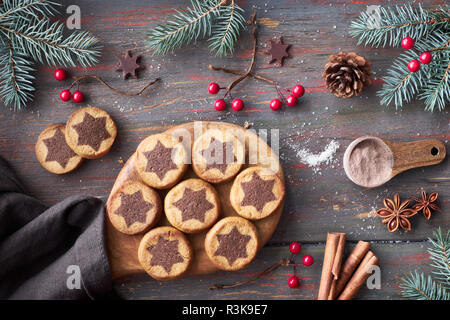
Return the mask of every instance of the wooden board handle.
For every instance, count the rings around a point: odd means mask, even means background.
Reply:
[[[394,159],[392,177],[406,170],[419,167],[439,164],[446,158],[446,149],[444,144],[438,140],[430,139],[426,140],[407,142],[392,142],[387,140],[383,140],[389,147],[392,150]]]

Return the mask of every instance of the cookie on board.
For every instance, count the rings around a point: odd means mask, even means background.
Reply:
[[[135,181],[128,181],[119,188],[111,197],[111,204],[108,208],[108,216],[113,226],[119,231],[126,234],[136,234],[144,232],[156,224],[160,220],[162,209],[162,205],[160,197],[157,192],[141,182]]]
[[[257,229],[252,222],[240,217],[233,216],[222,219],[214,225],[206,235],[204,246],[207,254],[209,258],[216,267],[223,270],[237,270],[245,267],[255,258],[258,248],[259,242]]]
[[[174,185],[181,179],[187,168],[187,153],[182,143],[179,142],[178,138],[168,134],[156,134],[148,137],[139,144],[136,154],[137,154],[136,168],[140,176],[145,183],[152,187],[160,189],[168,188]]]
[[[159,280],[167,280],[177,278],[186,272],[193,258],[193,250],[188,240],[183,233],[172,227],[159,227],[149,231],[141,240],[138,251],[138,258],[145,271],[153,278]]]
[[[245,157],[245,150],[244,146],[236,136],[225,130],[211,129],[203,133],[193,144],[192,161],[194,172],[201,178],[212,183],[219,183],[227,181],[233,178],[241,170]]]
[[[75,170],[82,163],[83,159],[79,156],[70,148],[65,139],[65,124],[54,124],[50,125],[42,131],[37,140],[35,147],[36,156],[41,165],[48,171],[55,174],[64,174]]]
[[[197,233],[210,228],[217,220],[220,214],[220,203],[217,192],[212,185],[200,179],[188,179],[178,184],[168,192],[164,200],[164,209],[167,219],[173,226],[182,231],[188,233]]]
[[[117,135],[117,129],[115,124],[108,113],[105,111],[96,107],[87,107],[75,111],[69,118],[66,125],[66,131],[65,135],[68,145],[81,157],[89,159],[93,159],[101,157],[108,153]]]
[[[279,177],[272,171],[266,168],[260,167],[250,167],[241,172],[234,181],[230,193],[230,201],[235,211],[241,216],[248,219],[255,220],[263,219],[271,214],[278,209],[284,198],[285,194],[285,188],[283,183]]]

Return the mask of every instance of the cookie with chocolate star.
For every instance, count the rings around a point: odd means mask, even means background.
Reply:
[[[156,134],[148,137],[141,142],[138,147],[136,153],[136,168],[139,175],[144,182],[150,186],[159,189],[169,188],[176,184],[181,178],[187,169],[187,151],[181,142],[174,136],[167,134]]]
[[[259,244],[259,238],[257,230],[253,223],[243,218],[234,216],[222,219],[214,225],[206,235],[204,246],[207,254],[212,263],[218,268],[224,270],[237,270],[243,268],[253,261],[257,252]]]
[[[245,153],[245,149],[243,143],[233,134],[225,130],[215,130],[211,129],[203,133],[193,144],[192,161],[193,168],[196,174],[201,178],[212,183],[219,183],[227,181],[233,178],[241,169],[244,161]]]
[[[272,171],[266,168],[256,166],[248,168],[241,172],[234,181],[230,193],[230,201],[235,211],[242,217],[253,220],[258,220],[267,217],[277,210],[282,202],[285,195],[285,188],[283,183],[279,177]]]
[[[141,240],[138,251],[138,258],[145,271],[153,278],[159,280],[167,280],[177,278],[186,272],[190,265],[193,258],[193,250],[188,240],[183,233],[172,227],[159,227],[149,231]]]
[[[169,222],[178,229],[186,233],[197,233],[209,228],[216,222],[220,214],[220,203],[218,195],[213,186],[206,182],[200,179],[188,179],[180,183],[171,189],[167,194],[164,200],[164,211]]]
[[[115,123],[107,112],[96,107],[87,107],[75,111],[69,118],[66,125],[65,137],[68,145],[72,148],[75,153],[84,158],[93,159],[101,157],[108,153],[113,144],[117,134],[117,129]]]
[[[136,234],[144,232],[151,228],[160,220],[162,209],[162,204],[159,194],[154,190],[141,182],[135,181],[128,181],[117,190],[111,197],[111,204],[107,209],[109,218],[113,226],[119,231],[126,234]]]
[[[36,156],[41,165],[48,171],[55,174],[64,174],[75,170],[82,163],[83,159],[70,148],[65,139],[66,124],[52,124],[45,128],[38,137],[35,147]]]

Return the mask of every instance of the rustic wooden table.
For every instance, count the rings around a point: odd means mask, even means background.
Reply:
[[[244,70],[249,62],[251,43],[248,32],[244,32],[233,57],[219,59],[209,52],[204,40],[168,56],[153,56],[145,46],[146,31],[165,18],[175,7],[183,8],[189,1],[165,0],[140,1],[130,0],[86,1],[77,1],[81,8],[82,28],[91,31],[100,38],[104,47],[101,63],[94,68],[72,70],[72,75],[96,74],[122,90],[134,90],[156,76],[164,80],[146,95],[133,98],[116,95],[97,83],[81,84],[88,100],[81,106],[94,105],[106,109],[115,119],[119,130],[118,137],[110,153],[99,160],[85,162],[76,172],[63,176],[51,175],[40,166],[34,155],[34,146],[38,134],[50,123],[65,122],[69,114],[80,106],[59,101],[59,92],[68,85],[53,80],[53,68],[40,67],[36,74],[36,99],[23,113],[0,109],[0,154],[10,162],[33,195],[50,205],[72,194],[92,195],[106,199],[120,169],[144,137],[184,122],[198,120],[218,120],[243,125],[248,121],[255,130],[276,128],[280,130],[280,157],[286,174],[287,198],[283,214],[276,232],[249,268],[236,272],[223,272],[201,276],[189,276],[173,282],[158,282],[143,274],[117,280],[115,286],[119,294],[126,299],[312,299],[317,296],[326,233],[333,231],[347,232],[349,243],[368,239],[381,264],[382,286],[380,290],[361,289],[357,299],[399,299],[398,279],[404,273],[415,270],[428,271],[427,239],[437,227],[449,228],[450,167],[448,159],[439,165],[405,172],[381,187],[370,190],[360,188],[346,178],[342,165],[343,152],[350,141],[362,135],[374,135],[397,141],[406,141],[431,138],[441,139],[449,147],[449,112],[424,113],[422,102],[414,102],[397,111],[392,107],[380,106],[375,92],[382,86],[379,78],[401,50],[395,49],[375,49],[359,46],[348,34],[349,23],[368,5],[394,5],[396,1],[383,2],[365,1],[268,1],[240,1],[248,16],[256,8],[260,23],[258,53],[255,70],[280,82],[288,87],[301,82],[308,90],[296,108],[273,112],[268,107],[269,101],[276,96],[273,87],[258,81],[246,80],[236,87],[234,95],[245,99],[246,107],[242,112],[216,112],[213,107],[214,96],[207,95],[208,82],[228,83],[232,76],[208,71],[208,64],[222,65]],[[345,100],[336,98],[325,89],[320,75],[329,55],[341,51],[357,51],[374,63],[375,83],[360,97]],[[383,197],[390,197],[397,191],[403,197],[418,194],[421,186],[430,191],[439,191],[442,213],[434,214],[429,221],[418,217],[412,220],[413,231],[390,233],[373,213],[382,203]],[[294,240],[303,243],[302,254],[313,254],[315,266],[299,268],[301,288],[292,290],[286,285],[292,269],[282,268],[252,284],[238,288],[212,292],[207,289],[212,283],[242,280],[287,256],[289,243]],[[333,163],[313,170],[300,162],[297,153],[303,147],[319,153],[333,138],[341,144]],[[115,72],[116,55],[127,49],[143,56],[142,62],[148,67],[139,74],[139,79],[123,81],[119,72]],[[290,55],[283,68],[267,64],[267,57],[262,53],[266,40],[282,34],[286,43],[292,44]],[[435,5],[441,1],[424,1],[424,6]],[[65,6],[74,1],[64,1]]]

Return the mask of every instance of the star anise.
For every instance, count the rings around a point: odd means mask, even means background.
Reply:
[[[399,195],[395,193],[393,200],[385,198],[384,201],[385,208],[377,210],[376,215],[383,218],[382,223],[387,224],[388,232],[393,232],[397,230],[400,225],[404,230],[411,230],[411,225],[408,219],[417,214],[417,211],[412,208],[408,208],[411,200],[407,200],[401,203]]]
[[[412,208],[418,212],[422,210],[423,213],[426,219],[430,219],[431,215],[431,210],[438,212],[440,212],[440,209],[435,203],[438,197],[438,193],[436,192],[431,193],[429,197],[422,187],[421,191],[422,195],[422,198],[413,197],[413,200],[417,202]]]

